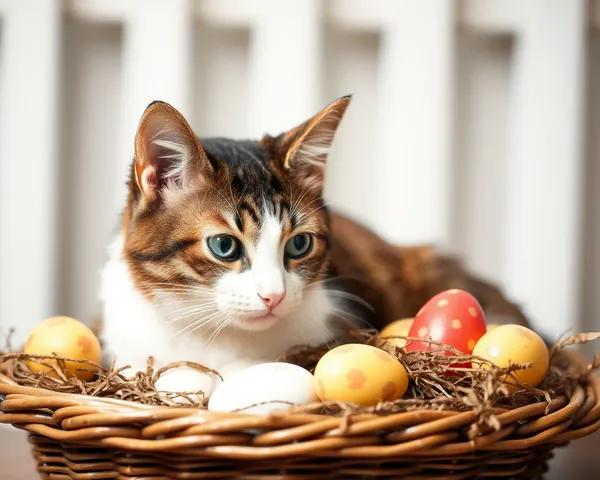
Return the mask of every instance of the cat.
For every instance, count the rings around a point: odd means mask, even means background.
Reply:
[[[181,113],[165,102],[152,102],[142,115],[135,139],[135,157],[131,167],[128,197],[120,232],[110,248],[109,259],[102,275],[101,297],[104,307],[103,340],[117,363],[131,365],[133,370],[145,370],[147,358],[152,355],[158,365],[183,360],[200,363],[221,373],[234,372],[246,366],[273,360],[297,344],[318,345],[332,340],[337,333],[328,320],[337,309],[335,293],[327,288],[328,251],[331,247],[328,214],[322,195],[326,160],[336,130],[351,99],[343,96],[301,125],[276,137],[266,136],[259,141],[237,141],[221,138],[198,139]]]
[[[447,287],[461,287],[476,289],[483,306],[517,318],[521,312],[493,287],[466,275],[445,275],[443,266],[453,262],[435,254],[433,248],[402,249],[388,244],[368,229],[336,213],[331,214],[323,198],[326,162],[336,131],[352,99],[349,95],[333,101],[309,120],[275,137],[268,135],[257,141],[220,138],[198,138],[182,114],[166,102],[151,102],[142,115],[135,138],[135,155],[131,165],[127,199],[119,232],[109,248],[109,258],[102,272],[103,342],[118,365],[131,365],[131,371],[145,370],[148,357],[153,356],[158,367],[181,360],[196,362],[219,372],[225,378],[247,366],[274,360],[296,345],[321,345],[340,335],[340,325],[330,320],[350,317],[379,328],[392,319],[410,316],[432,295]],[[216,384],[211,380],[198,388],[210,393]]]

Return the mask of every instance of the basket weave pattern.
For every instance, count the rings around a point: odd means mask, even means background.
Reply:
[[[28,431],[40,475],[46,479],[233,479],[278,479],[283,480],[385,478],[454,480],[492,477],[528,479],[541,478],[554,448],[600,429],[600,380],[592,376],[577,386],[570,398],[557,397],[551,403],[541,402],[512,409],[494,409],[500,429],[485,428],[474,438],[469,438],[470,427],[478,422],[478,412],[418,410],[381,416],[374,414],[357,414],[350,417],[281,412],[268,416],[254,416],[241,413],[220,413],[188,408],[153,407],[119,400],[53,392],[19,385],[0,374],[0,394],[5,396],[0,406],[0,422],[9,423]]]

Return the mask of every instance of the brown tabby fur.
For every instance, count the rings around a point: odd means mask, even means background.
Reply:
[[[507,299],[497,286],[471,275],[464,267],[460,259],[438,254],[434,246],[403,247],[391,245],[365,227],[339,214],[333,214],[331,223],[332,235],[332,245],[330,263],[332,276],[338,276],[343,289],[361,297],[373,307],[373,312],[365,309],[362,313],[374,327],[380,329],[392,320],[415,316],[421,306],[437,293],[450,288],[460,288],[468,291],[476,297],[484,309],[489,320],[498,323],[517,323],[528,326],[528,321],[519,307]]]
[[[222,233],[227,233],[252,243],[259,233],[261,211],[264,207],[256,198],[264,198],[284,223],[284,236],[293,234],[297,221],[292,214],[299,191],[307,192],[295,207],[312,213],[301,222],[302,231],[315,234],[315,250],[305,258],[291,262],[288,268],[303,276],[307,286],[328,276],[342,289],[360,297],[374,308],[359,312],[369,324],[379,329],[394,319],[414,316],[420,307],[435,294],[448,288],[462,288],[474,294],[488,315],[494,315],[494,321],[528,324],[520,308],[508,300],[497,287],[469,274],[458,259],[437,254],[433,246],[405,248],[389,244],[368,229],[338,214],[330,214],[321,200],[321,192],[319,156],[313,158],[317,162],[295,170],[295,157],[307,138],[335,130],[349,103],[349,96],[335,102],[307,122],[277,137],[265,136],[260,142],[248,143],[247,148],[257,148],[264,159],[254,164],[228,164],[203,147],[181,114],[167,104],[157,102],[149,106],[141,121],[136,142],[136,161],[132,164],[128,198],[122,224],[125,241],[124,257],[128,263],[136,288],[150,298],[157,287],[178,292],[191,285],[210,285],[230,268],[240,272],[253,260],[241,258],[233,262],[220,262],[204,252],[201,240],[211,225],[219,225]],[[169,158],[162,153],[149,150],[155,147],[150,140],[156,136],[156,119],[161,129],[165,124],[187,142],[194,158],[184,173],[196,185],[205,184],[210,177],[209,188],[177,188],[170,196],[164,174],[168,166],[157,163],[157,158]],[[222,215],[233,202],[240,215],[234,222]],[[151,162],[155,169],[144,178],[144,171]],[[166,202],[175,208],[162,208]]]

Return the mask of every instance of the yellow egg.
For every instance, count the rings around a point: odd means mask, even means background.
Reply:
[[[384,337],[403,336],[407,336],[413,322],[413,318],[404,318],[393,322],[384,327],[378,336],[378,346],[382,346],[385,342],[399,347],[405,347],[406,343],[406,339],[396,338],[392,338],[384,339]]]
[[[488,324],[487,327],[487,332],[489,332],[493,330],[499,326],[500,325],[494,324]]]
[[[518,325],[508,324],[510,325],[500,325],[483,335],[475,345],[473,355],[481,357],[501,367],[507,367],[511,364],[533,364],[529,368],[518,370],[513,373],[519,383],[537,387],[544,378],[549,366],[549,354],[548,349],[543,340],[537,333],[525,327]],[[505,379],[510,390],[520,389],[512,384],[514,380],[509,376]],[[481,365],[485,368],[490,368],[486,365]]]
[[[63,316],[49,318],[37,325],[29,335],[24,349],[24,353],[35,355],[50,355],[54,353],[59,356],[79,360],[88,360],[95,363],[99,363],[101,359],[101,349],[99,341],[92,331],[84,324],[72,318]],[[85,382],[92,379],[97,368],[83,363],[75,362],[65,362],[66,369]],[[46,372],[52,369],[48,366],[32,360],[27,362],[29,367],[33,372]],[[54,371],[48,375],[55,376]]]
[[[335,348],[326,353],[317,364],[314,375],[316,383],[317,394],[322,401],[336,401],[353,403],[363,406],[375,405],[380,401],[389,401],[398,399],[406,392],[409,379],[406,371],[402,364],[394,357],[381,349],[372,346],[361,344],[347,344]]]

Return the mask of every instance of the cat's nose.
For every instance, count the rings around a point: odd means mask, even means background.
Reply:
[[[262,294],[258,293],[259,297],[268,308],[272,310],[282,301],[285,296],[286,292],[284,290],[279,292],[273,292]]]

